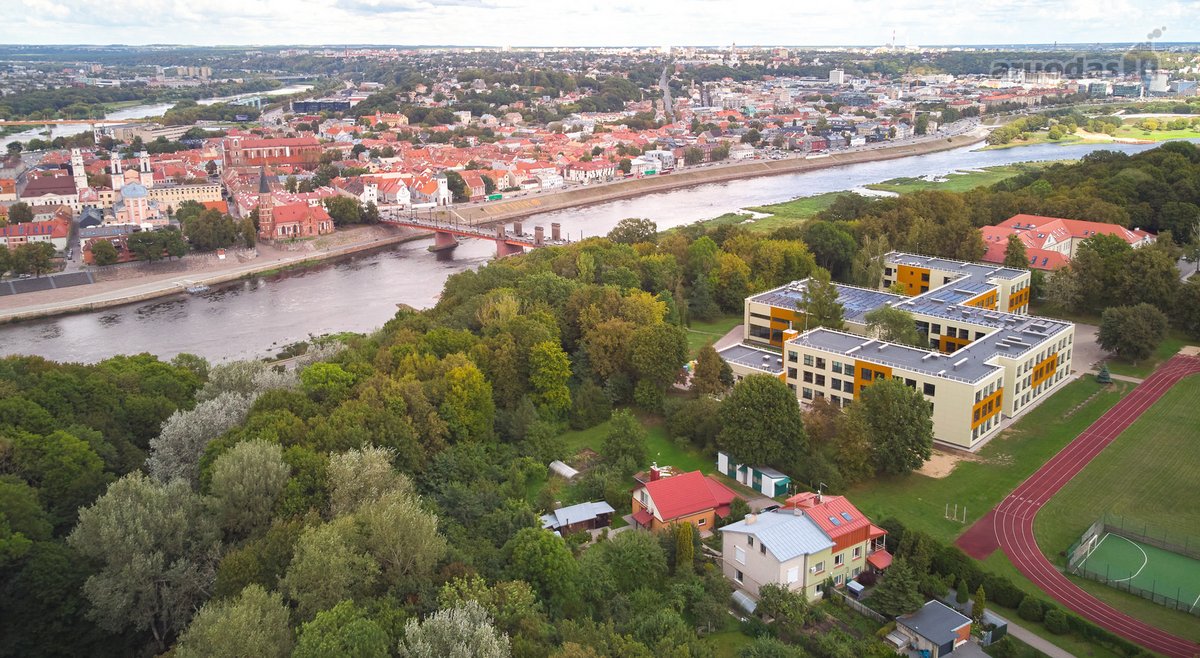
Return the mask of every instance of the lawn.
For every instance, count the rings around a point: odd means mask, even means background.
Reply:
[[[1030,136],[1026,139],[1017,139],[1005,144],[991,144],[984,147],[980,150],[996,150],[1043,144],[1058,144],[1063,145],[1079,143],[1102,143],[1096,141],[1086,140],[1076,135],[1071,134],[1065,135],[1059,140],[1050,140],[1048,131],[1042,130],[1027,134]]]
[[[704,636],[703,642],[712,648],[715,656],[719,658],[736,658],[741,648],[751,643],[753,640],[742,632],[738,618],[730,614],[723,629]]]
[[[638,415],[647,431],[647,452],[650,460],[661,465],[669,465],[680,471],[702,470],[706,473],[714,472],[716,468],[715,460],[708,458],[695,449],[678,445],[667,436],[666,432],[657,418]],[[569,453],[574,454],[585,447],[599,452],[605,437],[611,426],[611,421],[607,421],[591,428],[563,433],[562,437]]]
[[[1163,141],[1177,139],[1193,139],[1200,138],[1200,130],[1191,129],[1177,130],[1164,130],[1146,131],[1136,127],[1129,122],[1118,128],[1115,136],[1119,138],[1126,138],[1155,141]]]
[[[754,233],[769,233],[779,228],[802,223],[830,206],[839,195],[850,193],[846,191],[839,191],[798,198],[793,200],[772,205],[746,208],[752,212],[766,214],[770,216],[754,219],[744,213],[727,213],[700,223],[709,228],[725,225],[739,225]]]
[[[1132,388],[1132,384],[1117,382],[1110,387],[1101,387],[1088,376],[1065,386],[1019,420],[978,452],[975,461],[961,461],[951,474],[943,478],[933,478],[921,475],[878,477],[851,489],[846,495],[867,515],[876,521],[893,516],[910,528],[924,531],[949,544],[972,523],[997,504],[1020,483],[1107,410]],[[946,520],[944,511],[947,504],[967,507],[967,524]]]
[[[940,180],[932,180],[924,177],[916,178],[905,177],[892,179],[880,183],[867,185],[869,189],[902,194],[925,190],[934,190],[952,192],[962,192],[984,186],[989,186],[1020,174],[1041,169],[1053,163],[1021,163],[988,167],[977,171],[955,172]]]
[[[1132,363],[1113,358],[1107,362],[1110,372],[1114,374],[1123,375],[1140,378],[1147,378],[1159,364],[1175,355],[1184,345],[1193,345],[1197,342],[1188,339],[1181,331],[1171,329],[1167,336],[1148,359],[1137,363]]]
[[[1200,542],[1200,478],[1196,478],[1196,464],[1200,462],[1200,374],[1182,380],[1092,461],[1042,508],[1035,522],[1035,532],[1040,548],[1053,562],[1064,564],[1060,552],[1065,551],[1091,523],[1105,513],[1123,516],[1132,523],[1145,524],[1179,538],[1190,536],[1193,543]],[[1200,640],[1200,625],[1194,617],[1165,608],[1099,584],[1075,579],[1093,595],[1156,626]]]
[[[703,345],[717,341],[735,327],[743,322],[743,315],[728,315],[708,322],[693,321],[687,329],[687,336],[689,352],[693,357]]]

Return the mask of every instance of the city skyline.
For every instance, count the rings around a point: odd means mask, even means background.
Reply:
[[[1105,2],[1002,0],[986,3],[861,0],[852,4],[809,7],[800,12],[782,0],[755,3],[740,16],[727,2],[672,0],[651,5],[629,2],[554,5],[538,0],[265,0],[247,5],[233,0],[215,0],[200,8],[172,0],[132,0],[114,8],[75,0],[19,0],[25,11],[10,15],[0,30],[0,42],[15,44],[90,44],[287,45],[364,43],[500,47],[639,47],[669,45],[717,46],[742,45],[845,46],[896,44],[911,46],[1077,43],[1140,44],[1155,30],[1162,30],[1158,39],[1165,42],[1200,42],[1200,24],[1193,20],[1200,8],[1198,0],[1172,0],[1149,7],[1127,0]],[[855,15],[880,17],[873,24],[857,25],[850,21]],[[782,14],[793,20],[764,20]]]

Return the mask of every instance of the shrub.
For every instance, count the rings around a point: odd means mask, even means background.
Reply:
[[[858,582],[865,586],[874,586],[878,581],[878,575],[873,571],[862,571],[857,578]]]
[[[1031,596],[1026,596],[1021,602],[1018,608],[1018,613],[1021,618],[1028,621],[1037,622],[1042,621],[1046,614],[1040,601]]]
[[[1071,630],[1068,621],[1066,613],[1056,609],[1048,611],[1044,615],[1044,624],[1047,630],[1057,635],[1065,634]]]

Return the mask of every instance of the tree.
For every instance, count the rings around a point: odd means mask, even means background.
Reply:
[[[623,244],[652,243],[656,242],[657,230],[657,224],[649,219],[639,218],[624,218],[607,234],[608,239],[614,242]]]
[[[420,498],[412,494],[393,492],[362,505],[355,516],[363,537],[363,546],[380,566],[383,581],[400,591],[414,591],[427,582],[435,566],[447,550],[446,540],[438,534],[438,517],[420,508]]]
[[[211,399],[202,401],[190,410],[180,410],[173,413],[162,426],[160,434],[150,441],[150,456],[147,460],[147,469],[152,476],[164,484],[180,477],[195,487],[199,482],[199,462],[210,441],[241,424],[245,419],[257,395],[234,392],[224,392]]]
[[[446,371],[445,379],[448,389],[439,408],[439,413],[455,441],[487,441],[492,440],[495,411],[495,405],[490,384],[475,365],[469,362]]]
[[[631,173],[632,167],[632,161],[628,158],[621,158],[618,163],[618,170],[622,173],[627,175]]]
[[[1180,289],[1172,315],[1177,326],[1194,339],[1200,339],[1200,275],[1192,275]]]
[[[33,215],[32,208],[26,203],[22,201],[14,204],[8,208],[8,220],[11,224],[33,222]]]
[[[281,591],[296,605],[300,617],[308,621],[322,610],[328,609],[341,601],[364,595],[372,590],[380,574],[379,564],[354,544],[355,525],[353,517],[341,517],[329,523],[306,529],[296,543],[293,556],[285,574],[279,583]]]
[[[865,314],[864,318],[867,322],[868,329],[877,339],[889,342],[918,347],[924,347],[926,339],[918,332],[913,314],[903,309],[892,307],[884,305],[877,308]]]
[[[504,563],[509,577],[529,583],[537,592],[551,614],[557,616],[572,605],[578,597],[577,586],[579,566],[562,538],[539,528],[522,528],[503,547]]]
[[[658,390],[659,394],[677,378],[687,358],[688,352],[686,332],[680,326],[664,323],[659,323],[643,327],[634,332],[631,348],[630,361],[639,383],[646,382]]]
[[[557,340],[539,342],[530,349],[529,360],[529,382],[533,391],[532,396],[533,402],[551,418],[563,418],[571,408],[571,397],[568,382],[571,376],[570,360]]]
[[[212,470],[211,491],[216,501],[217,510],[222,526],[232,537],[241,538],[254,536],[265,531],[270,524],[274,508],[291,474],[291,468],[282,460],[282,447],[259,439],[240,443],[216,459]]]
[[[378,224],[380,221],[380,213],[377,204],[372,201],[365,204],[362,211],[361,218],[361,222],[364,224]]]
[[[707,343],[699,349],[691,385],[691,390],[698,395],[720,395],[729,389],[723,377],[724,370],[729,367],[719,355],[711,343]]]
[[[391,640],[388,634],[351,601],[342,601],[332,608],[318,613],[312,621],[304,623],[299,631],[293,658],[323,658],[327,656],[344,656],[348,658],[387,658],[390,654]]]
[[[300,371],[300,379],[307,394],[317,401],[337,403],[346,397],[354,383],[354,375],[348,372],[336,363],[318,362]]]
[[[877,288],[881,283],[885,268],[886,255],[891,250],[886,235],[872,236],[868,235],[863,238],[862,245],[854,255],[851,268],[851,279],[854,284],[869,288]],[[844,198],[862,198],[858,195],[843,195],[838,197],[838,202]]]
[[[623,409],[613,414],[609,430],[604,439],[600,451],[608,464],[619,464],[626,463],[635,468],[644,467],[648,462],[648,456],[646,444],[646,430],[631,412]]]
[[[98,239],[91,242],[91,251],[95,265],[100,266],[105,266],[114,264],[119,260],[119,255],[113,244],[109,240]]]
[[[474,601],[469,601],[450,609],[438,611],[423,621],[410,619],[405,627],[405,635],[399,646],[400,658],[507,658],[511,655],[507,635],[497,632],[488,613],[480,604]]]
[[[978,624],[982,623],[982,619],[986,608],[986,594],[982,582],[976,590],[972,603],[971,616],[973,623]]]
[[[1024,269],[1028,269],[1030,265],[1026,248],[1023,242],[1017,234],[1011,234],[1008,237],[1003,264],[1006,267]]]
[[[330,493],[329,500],[329,517],[334,518],[356,512],[363,504],[380,499],[388,494],[415,495],[412,483],[408,477],[394,469],[395,450],[369,446],[359,449],[351,450],[331,456],[327,470]]]
[[[761,465],[781,464],[792,455],[801,454],[805,448],[807,440],[798,403],[794,393],[780,380],[768,375],[749,375],[737,384],[723,402],[721,408],[724,426],[717,438],[718,448],[733,455],[738,463]]]
[[[1158,309],[1148,303],[1141,303],[1136,305],[1115,307],[1104,309],[1097,338],[1101,347],[1123,359],[1134,362],[1142,360],[1150,356],[1165,337],[1168,324],[1166,316]]]
[[[819,220],[812,220],[803,225],[801,235],[803,240],[813,254],[817,265],[828,270],[833,277],[843,280],[850,272],[857,248],[853,235],[839,223]]]
[[[893,562],[882,582],[868,598],[866,604],[882,614],[892,617],[913,612],[921,606],[924,600],[918,589],[919,583],[918,576],[904,557],[897,557]]]
[[[829,272],[819,267],[808,280],[801,299],[797,304],[798,309],[806,315],[806,329],[821,327],[837,330],[844,329],[844,306],[838,301],[839,293],[835,285],[831,281]]]
[[[612,400],[605,391],[590,378],[583,381],[572,396],[573,404],[570,420],[570,426],[574,429],[585,429],[599,424],[608,420],[612,413]]]
[[[788,639],[793,639],[798,636],[807,620],[809,612],[809,602],[803,593],[794,591],[782,584],[776,583],[764,584],[760,589],[760,599],[756,612],[762,615],[773,619],[779,636]]]
[[[12,259],[14,264],[13,270],[25,273],[31,273],[39,277],[43,274],[49,272],[53,265],[52,260],[55,254],[54,246],[48,242],[28,242],[19,246],[14,250]]]
[[[674,524],[675,554],[675,565],[676,573],[689,573],[693,570],[694,554],[694,527],[689,523],[685,522]]]
[[[219,547],[219,530],[205,499],[194,493],[186,482],[177,480],[162,484],[139,473],[132,473],[113,483],[95,503],[80,512],[78,524],[68,539],[68,544],[84,557],[95,561],[100,567],[85,583],[84,592],[90,603],[89,616],[110,632],[121,632],[129,628],[150,632],[160,652],[166,649],[172,637],[186,626],[195,610],[205,598],[212,584]]]
[[[696,147],[689,147],[683,152],[685,165],[692,166],[699,164],[705,160],[706,158],[704,151]]]
[[[969,587],[964,577],[960,575],[957,581],[956,588],[956,593],[955,602],[961,605],[965,604],[970,600]]]
[[[127,244],[131,253],[138,259],[149,262],[153,262],[162,258],[165,251],[163,239],[154,232],[150,231],[143,231],[131,234],[127,239]]]
[[[322,202],[336,226],[354,225],[362,222],[362,208],[359,201],[351,197],[338,195],[325,198]]]
[[[453,203],[464,203],[470,200],[470,196],[469,191],[463,178],[458,172],[451,170],[445,170],[444,174],[447,180],[447,186],[452,196]]]
[[[289,611],[278,593],[269,593],[258,585],[249,585],[234,600],[211,600],[203,606],[181,636],[172,653],[179,658],[235,658],[254,656],[286,658],[290,655],[293,639],[289,621]]]
[[[6,437],[7,459],[11,470],[37,489],[52,522],[58,528],[68,527],[74,522],[77,509],[93,500],[104,488],[111,477],[104,472],[104,463],[87,442],[66,431],[59,430],[44,435],[16,430]]]
[[[11,141],[6,146],[6,151],[9,156],[12,156],[20,154],[24,147],[22,143],[17,141]]]
[[[933,430],[931,405],[925,398],[922,392],[906,385],[902,379],[888,379],[877,379],[861,391],[859,400],[850,409],[850,413],[859,414],[873,440],[872,453],[876,471],[889,474],[906,474],[919,467],[931,457]]]

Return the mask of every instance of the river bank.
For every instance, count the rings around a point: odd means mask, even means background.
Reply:
[[[82,289],[51,290],[0,298],[0,324],[93,311],[179,294],[188,285],[216,286],[239,280],[346,258],[429,236],[427,232],[378,227],[394,233],[387,235],[376,235],[337,246],[294,254],[266,245],[259,248],[260,256],[249,263],[226,263],[219,267],[188,270],[113,281],[102,281]],[[477,225],[488,225],[511,221],[535,214],[581,207],[683,188],[742,179],[789,174],[846,165],[921,155],[962,147],[980,141],[976,134],[959,136],[886,148],[836,154],[816,159],[797,158],[774,161],[757,161],[691,169],[666,176],[638,179],[580,188],[538,197],[522,198],[479,206],[453,207],[460,220]]]
[[[702,185],[769,176],[800,173],[833,167],[930,154],[980,143],[985,133],[974,131],[967,134],[896,146],[831,154],[826,157],[809,159],[797,157],[780,160],[762,160],[692,168],[671,174],[583,187],[553,194],[528,196],[484,205],[455,206],[454,211],[462,220],[481,225],[510,221],[537,214],[610,202],[643,195]]]

